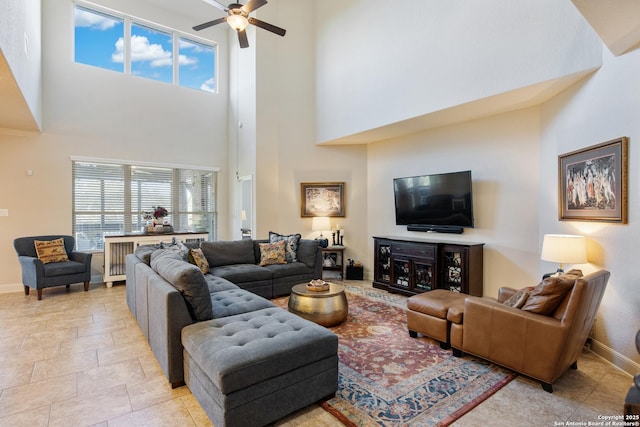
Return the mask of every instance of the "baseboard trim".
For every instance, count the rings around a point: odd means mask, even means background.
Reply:
[[[8,293],[19,292],[23,292],[24,288],[22,284],[23,283],[16,283],[14,284],[0,284],[0,293]]]
[[[12,284],[0,284],[0,293],[5,293],[22,292],[24,291],[24,287],[22,283],[16,283]],[[92,284],[98,284],[103,283],[103,275],[92,275],[90,282]]]
[[[640,372],[640,364],[619,353],[595,339],[592,339],[591,344],[591,351],[613,365],[632,376]]]

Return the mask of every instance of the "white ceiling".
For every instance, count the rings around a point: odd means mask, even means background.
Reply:
[[[617,56],[640,47],[640,1],[636,0],[572,0],[573,3],[600,37],[611,52]]]
[[[572,0],[572,2],[594,29],[612,53],[618,55],[640,48],[640,0]],[[37,124],[14,78],[1,51],[0,53],[0,133],[28,133],[39,132]],[[203,0],[142,0],[152,5],[181,15],[193,21],[194,25],[224,16],[224,12]],[[418,130],[430,127],[429,123],[445,121],[450,122],[477,115],[476,109],[471,106],[461,106],[461,108],[420,118],[416,122],[391,125],[386,129],[373,130],[372,132],[389,134],[390,138],[397,133],[397,126],[414,128]],[[524,105],[541,102],[561,89],[554,83],[552,88],[524,88],[521,94],[509,94],[509,99],[506,105]],[[351,142],[358,142],[369,139],[372,135],[354,135]],[[563,81],[565,87],[575,82],[575,77]]]

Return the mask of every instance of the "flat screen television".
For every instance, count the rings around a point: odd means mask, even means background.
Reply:
[[[463,227],[473,228],[474,224],[472,194],[472,183],[471,170],[448,173],[414,176],[394,179],[395,212],[397,225],[407,225],[409,229],[413,226],[416,231],[445,231],[447,227],[452,227],[453,232],[462,232]]]

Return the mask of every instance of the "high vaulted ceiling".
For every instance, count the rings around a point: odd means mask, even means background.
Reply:
[[[595,30],[609,50],[616,56],[640,48],[640,0],[570,0]],[[31,111],[11,71],[10,66],[0,49],[0,120],[0,133],[31,133],[40,131]],[[152,7],[159,7],[193,20],[195,25],[209,18],[213,19],[223,16],[220,10],[214,7],[203,0],[183,0],[179,2],[172,0],[143,0]]]

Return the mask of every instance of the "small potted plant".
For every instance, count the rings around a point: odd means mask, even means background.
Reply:
[[[163,225],[165,220],[164,219],[168,214],[168,213],[167,209],[161,206],[157,206],[159,207],[154,207],[153,215],[155,224],[158,225]]]

